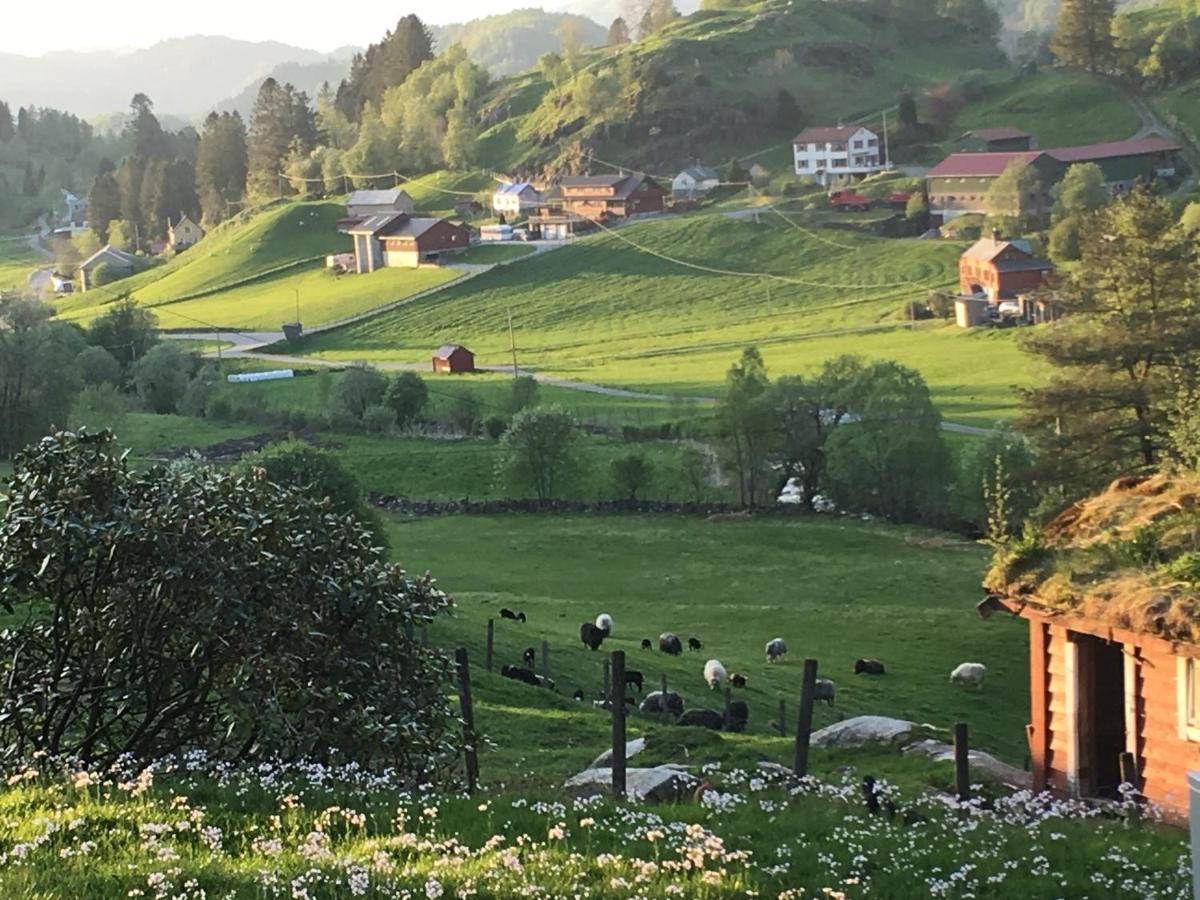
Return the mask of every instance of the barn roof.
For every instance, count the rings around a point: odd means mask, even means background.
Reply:
[[[963,257],[988,261],[992,260],[1009,248],[1015,249],[1026,257],[1032,257],[1033,253],[1032,247],[1027,239],[998,240],[992,237],[987,237],[980,239],[963,253]]]
[[[1017,161],[1027,165],[1041,155],[1043,151],[1011,151],[1005,152],[957,153],[951,154],[927,173],[927,177],[991,177],[1001,175],[1012,162]]]
[[[408,216],[397,216],[380,231],[380,236],[385,238],[390,237],[401,237],[416,238],[421,236],[444,220],[436,218],[415,218]]]
[[[403,197],[408,197],[403,189],[392,189],[390,190],[357,190],[353,192],[347,202],[347,206],[393,206]]]
[[[456,344],[444,344],[435,351],[435,358],[442,359],[447,359],[456,352],[462,350],[471,353],[466,347]]]
[[[1146,138],[1052,149],[1044,151],[1061,162],[1072,163],[1164,152],[1180,151],[1180,147],[1176,142],[1157,137]]]
[[[1200,643],[1200,563],[1193,548],[1200,535],[1195,513],[1200,509],[1200,475],[1123,476],[1099,494],[1074,504],[1043,528],[1034,541],[1022,538],[1019,550],[1009,547],[998,551],[984,586],[1011,608],[1029,605],[1048,615],[1067,615],[1176,641]]]
[[[408,219],[407,213],[388,213],[370,216],[344,228],[344,233],[352,235],[369,235],[373,236],[382,232],[399,219]]]

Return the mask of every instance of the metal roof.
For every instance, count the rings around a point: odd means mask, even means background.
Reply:
[[[811,127],[803,130],[793,138],[793,144],[816,143],[823,143],[847,140],[862,129],[875,134],[862,125],[845,125],[843,126],[835,126]]]
[[[461,345],[455,344],[444,344],[435,351],[435,357],[443,359],[447,358],[455,352],[459,350],[464,350],[469,353],[472,353],[468,349]]]
[[[927,173],[927,177],[993,177],[1002,174],[1009,165],[1015,161],[1028,164],[1041,155],[1044,151],[1013,151],[1007,152],[957,153],[951,154]]]
[[[1062,162],[1071,163],[1127,156],[1143,155],[1152,153],[1178,151],[1181,149],[1177,143],[1160,137],[1146,138],[1062,148],[1049,149],[1045,152]]]
[[[409,217],[404,213],[389,213],[370,216],[354,225],[345,229],[345,234],[356,235],[375,235],[381,233],[398,219]]]
[[[406,192],[399,188],[388,190],[357,190],[353,192],[347,202],[347,206],[393,206],[402,198],[408,198]]]

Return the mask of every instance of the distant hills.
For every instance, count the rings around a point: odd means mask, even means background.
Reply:
[[[518,73],[532,68],[544,53],[560,50],[559,32],[566,21],[571,20],[578,26],[578,36],[584,46],[600,46],[607,40],[607,27],[586,16],[562,12],[547,12],[540,9],[521,9],[468,22],[431,28],[438,51],[460,42],[472,60],[497,77]]]

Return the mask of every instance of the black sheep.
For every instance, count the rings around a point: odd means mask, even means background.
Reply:
[[[875,777],[868,775],[862,779],[862,794],[869,814],[876,815],[880,812],[880,802]]]
[[[694,651],[700,651],[703,647],[703,643],[698,639],[692,636],[688,641],[689,650]]]
[[[652,649],[652,642],[648,639],[643,639],[641,642],[641,650],[648,650]]]
[[[605,638],[605,633],[592,622],[584,622],[580,628],[580,635],[581,641],[593,651],[598,650]]]
[[[873,659],[858,659],[855,664],[854,671],[856,675],[860,674],[881,675],[885,674],[885,669],[884,665],[881,661]]]
[[[524,623],[526,622],[526,615],[522,612],[515,612],[508,608],[501,608],[499,613],[501,618],[517,621]]]
[[[531,669],[534,667],[536,659],[536,653],[535,648],[529,647],[524,650],[522,656],[525,666]]]
[[[682,654],[682,643],[676,635],[668,632],[660,635],[659,642],[659,647],[660,651],[673,655],[678,655]]]
[[[641,712],[649,714],[663,714],[663,695],[661,691],[655,691],[646,695],[639,708]],[[684,708],[683,698],[675,692],[668,690],[665,701],[666,711],[676,718],[683,714]]]
[[[508,665],[503,667],[501,671],[501,675],[507,678],[524,682],[532,686],[541,686],[541,683],[536,673],[528,669],[520,667]]]
[[[582,701],[585,699],[583,689],[576,689],[572,697],[577,701]]]
[[[633,686],[640,693],[644,690],[644,677],[641,671],[629,669],[624,672],[625,686]]]
[[[682,713],[677,720],[677,724],[683,726],[697,726],[716,731],[722,730],[725,721],[721,714],[711,710],[703,709],[691,709]]]
[[[727,730],[734,733],[742,733],[745,729],[748,719],[748,706],[745,701],[739,700],[730,703],[728,710],[728,717]]]
[[[747,678],[739,673],[735,672],[730,675],[730,684],[734,687],[745,689],[747,685]]]

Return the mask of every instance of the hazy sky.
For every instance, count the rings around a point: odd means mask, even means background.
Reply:
[[[549,9],[566,5],[560,0],[459,0],[455,3],[437,3],[426,0],[401,0],[395,3],[335,3],[301,0],[283,4],[264,0],[206,0],[176,4],[153,0],[128,0],[115,4],[84,0],[60,0],[56,3],[9,0],[0,32],[0,51],[33,56],[59,49],[143,48],[164,39],[201,34],[223,35],[246,40],[273,40],[325,52],[347,44],[363,45],[378,39],[404,15],[414,12],[431,25],[462,21],[521,7],[539,6]]]

